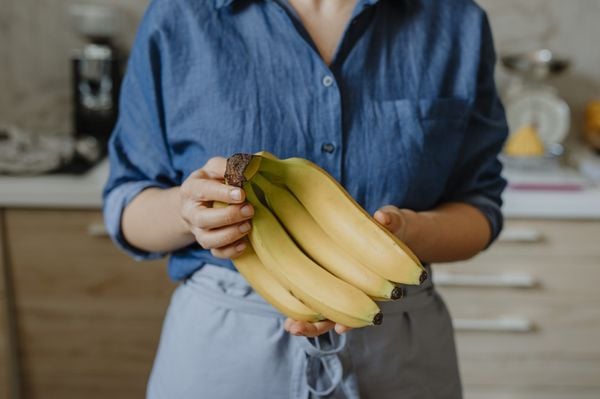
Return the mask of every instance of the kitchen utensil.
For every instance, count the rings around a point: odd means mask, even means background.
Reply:
[[[505,98],[507,117],[511,134],[504,155],[508,162],[521,166],[533,166],[541,164],[543,159],[553,159],[559,157],[563,154],[563,142],[568,134],[570,127],[570,110],[568,105],[559,95],[556,89],[549,83],[549,79],[566,71],[571,64],[567,59],[558,57],[551,50],[543,49],[527,53],[506,55],[501,58],[502,64],[515,78],[507,89]]]
[[[117,120],[120,85],[122,77],[123,63],[124,58],[114,43],[118,32],[120,19],[118,11],[113,7],[97,5],[73,5],[69,9],[74,30],[86,40],[86,44],[81,48],[74,51],[72,58],[72,85],[74,106],[73,121],[76,138],[94,138],[104,154],[107,141]]]

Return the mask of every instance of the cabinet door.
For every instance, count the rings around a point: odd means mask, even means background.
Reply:
[[[9,368],[10,364],[8,336],[8,314],[6,292],[6,281],[5,279],[6,273],[4,261],[4,256],[3,217],[3,213],[0,209],[0,399],[8,399],[9,381]]]
[[[135,262],[117,250],[102,231],[100,212],[81,211],[7,210],[6,217],[11,266],[13,272],[25,398],[93,399],[142,398],[159,338],[162,320],[174,285],[167,277],[164,261],[150,262]]]
[[[446,274],[438,286],[455,320],[467,328],[457,328],[457,341],[460,364],[467,398],[557,398],[584,399],[600,396],[600,346],[597,342],[600,335],[600,293],[597,287],[600,280],[600,223],[577,221],[508,221],[505,235],[523,239],[504,239],[473,260],[452,265],[438,265],[435,271]],[[532,327],[521,330],[518,323],[505,320],[522,320]],[[507,234],[511,232],[532,232],[536,234]],[[462,284],[447,284],[458,281]]]

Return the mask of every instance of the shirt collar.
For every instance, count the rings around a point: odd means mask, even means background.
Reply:
[[[238,0],[213,0],[215,1],[215,5],[218,9],[221,8],[230,6],[230,5],[236,1],[240,1]],[[373,5],[379,1],[380,0],[358,0],[359,6],[362,6],[362,8],[369,5]]]

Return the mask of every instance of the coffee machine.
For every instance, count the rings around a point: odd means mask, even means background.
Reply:
[[[84,45],[74,51],[71,59],[72,79],[73,117],[74,136],[79,148],[77,153],[81,154],[91,162],[105,154],[108,140],[117,119],[120,87],[124,68],[124,58],[114,42],[119,30],[119,13],[114,7],[99,5],[85,5],[69,6],[69,12],[74,29],[85,41]]]

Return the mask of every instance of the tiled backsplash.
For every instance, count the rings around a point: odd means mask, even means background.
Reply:
[[[58,132],[70,130],[70,66],[69,61],[70,51],[79,44],[79,39],[71,31],[66,11],[70,3],[86,3],[115,4],[123,10],[126,22],[121,42],[127,45],[132,41],[138,21],[148,1],[140,0],[0,0],[0,123],[13,123],[33,130]],[[548,47],[571,58],[575,63],[569,73],[554,82],[572,107],[574,116],[573,129],[578,128],[585,102],[593,97],[600,97],[600,52],[597,45],[600,40],[600,0],[480,0],[480,4],[487,9],[491,20],[499,52],[527,50],[542,47]],[[502,86],[506,81],[506,75],[499,70],[499,82]]]

